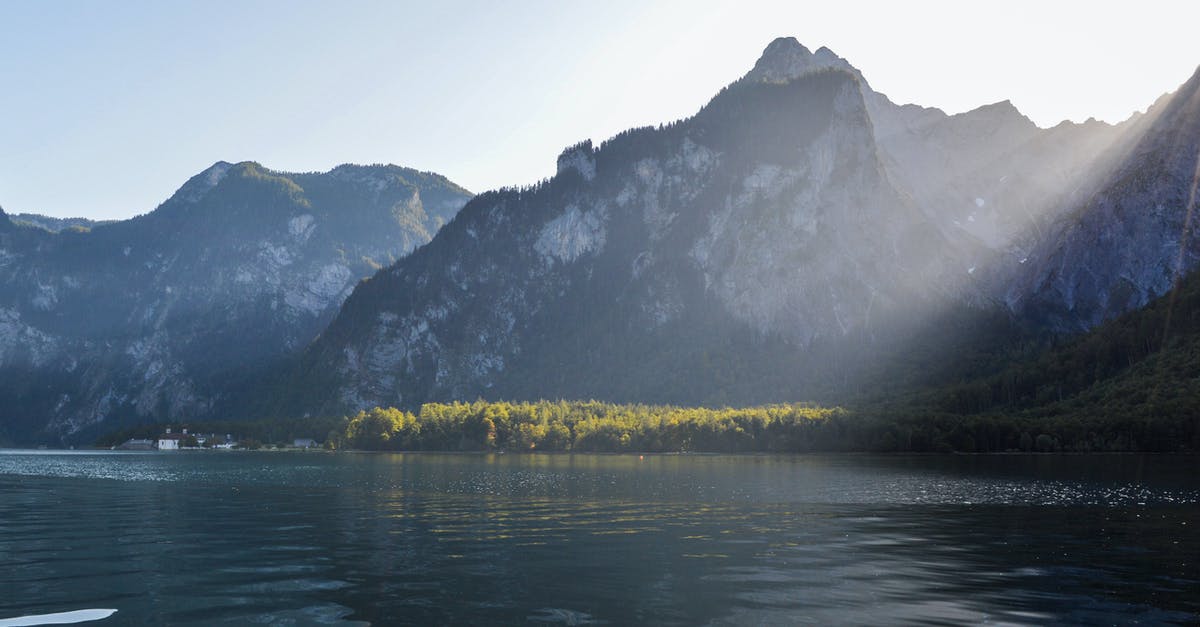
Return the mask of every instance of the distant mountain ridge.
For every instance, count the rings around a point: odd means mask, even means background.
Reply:
[[[95,220],[79,217],[59,218],[29,213],[21,213],[11,216],[11,220],[18,224],[25,224],[44,229],[51,232],[58,232],[68,229],[78,229],[89,230],[96,226],[115,222],[115,220]]]
[[[0,231],[0,438],[54,440],[106,424],[207,417],[241,380],[308,343],[322,329],[357,282],[427,241],[471,195],[440,175],[394,166],[340,166],[328,172],[295,174],[270,171],[256,163],[217,163],[190,179],[156,210],[133,219],[58,232],[6,220]]]
[[[754,67],[692,117],[666,126],[624,132],[596,148],[586,141],[563,152],[556,177],[534,188],[482,193],[429,244],[361,285],[277,393],[272,413],[343,412],[379,405],[413,407],[427,401],[476,398],[599,398],[618,402],[741,403],[844,395],[866,384],[863,373],[896,354],[942,311],[963,309],[1031,316],[1013,287],[1063,224],[1071,224],[1112,174],[1138,158],[1143,138],[1193,115],[1167,116],[1187,89],[1119,125],[1091,122],[1040,129],[1006,101],[957,115],[911,105],[899,106],[870,88],[858,71],[827,48],[813,53],[792,38],[772,41]],[[1093,323],[1124,310],[1076,309],[1073,315]],[[1161,294],[1161,275],[1153,275],[1140,290]]]

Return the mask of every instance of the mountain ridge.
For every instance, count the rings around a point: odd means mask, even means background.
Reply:
[[[0,408],[0,429],[15,439],[31,437],[55,441],[107,425],[146,421],[208,417],[250,374],[267,367],[315,337],[356,283],[427,240],[470,196],[444,177],[397,166],[343,166],[324,173],[281,173],[252,162],[218,162],[193,176],[152,212],[80,232],[13,228],[0,235]]]
[[[586,141],[561,152],[555,177],[536,187],[479,194],[434,241],[360,285],[281,389],[305,389],[304,399],[277,399],[272,413],[355,411],[373,406],[414,407],[422,402],[474,398],[599,398],[621,402],[763,402],[804,398],[860,386],[870,361],[900,352],[932,312],[960,306],[1007,315],[1007,301],[988,271],[1000,259],[1020,260],[1045,227],[1063,219],[1111,165],[1146,125],[1135,118],[1121,125],[1083,124],[1041,129],[1007,100],[959,114],[896,105],[868,86],[859,71],[828,49],[815,55],[792,38],[774,40],[751,70],[724,89],[692,117],[655,128],[630,130],[594,147]],[[734,364],[745,372],[725,373],[713,360]]]
[[[134,277],[155,295],[91,307],[89,320],[55,320],[74,290],[74,266],[41,266],[20,286],[22,307],[0,305],[0,369],[13,359],[58,368],[73,417],[61,413],[50,433],[86,433],[86,412],[139,417],[230,415],[237,417],[341,415],[381,405],[413,409],[425,402],[475,399],[598,398],[608,401],[714,405],[814,400],[836,402],[881,390],[897,393],[988,372],[993,356],[1009,341],[1028,345],[1093,327],[1162,293],[1199,258],[1165,235],[1180,232],[1183,202],[1171,202],[1145,217],[1145,198],[1176,199],[1200,138],[1200,114],[1190,82],[1122,123],[1064,123],[1042,130],[1007,99],[953,115],[934,108],[896,104],[870,86],[857,68],[824,46],[813,53],[792,37],[772,41],[753,67],[686,119],[568,146],[556,157],[556,175],[533,186],[487,191],[454,208],[465,192],[439,175],[391,166],[342,165],[322,173],[279,173],[252,162],[218,162],[190,179],[153,213],[87,233],[31,234],[41,248],[83,254],[89,246],[106,251],[93,266]],[[115,352],[84,346],[75,352],[108,365],[83,369],[145,378],[127,389],[156,389],[141,397],[104,388],[107,378],[71,379],[81,366],[60,361],[56,334],[69,326],[92,330],[141,329]],[[231,260],[182,293],[162,275],[215,262]],[[1140,273],[1131,298],[1111,296],[1135,252],[1158,272]],[[133,231],[178,248],[176,256],[132,252],[122,239]],[[259,355],[252,369],[221,369],[237,353],[208,350],[214,341]],[[232,219],[245,236],[218,247],[204,245]],[[1159,184],[1146,196],[1120,180],[1148,173]],[[1094,282],[1088,299],[1066,298],[1082,275]],[[37,402],[50,415],[62,397],[43,394]],[[321,255],[306,262],[302,251],[320,241]],[[381,245],[379,223],[400,228]],[[1096,268],[1089,276],[1044,269]],[[227,319],[241,320],[234,331],[214,329]],[[0,220],[0,252],[11,240]],[[1100,231],[1118,245],[1094,245]],[[1184,252],[1169,272],[1172,250]]]
[[[1056,225],[1056,234],[1044,240],[1024,271],[1008,287],[1008,300],[1054,327],[1072,332],[1086,329],[1133,309],[1140,308],[1167,291],[1200,262],[1200,247],[1195,240],[1191,218],[1196,202],[1195,190],[1200,164],[1196,147],[1200,145],[1200,69],[1146,122],[1145,132],[1130,148],[1128,157],[1115,168],[1107,182]]]

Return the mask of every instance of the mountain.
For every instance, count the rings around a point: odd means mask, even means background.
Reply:
[[[447,399],[566,397],[621,401],[717,404],[844,397],[889,376],[879,366],[905,358],[944,316],[963,311],[979,319],[1026,314],[1011,291],[1027,260],[1081,214],[1080,208],[1140,154],[1145,139],[1190,115],[1168,116],[1187,89],[1117,126],[1093,121],[1041,130],[1006,101],[957,115],[893,102],[871,89],[859,71],[826,48],[813,53],[791,38],[773,41],[751,71],[722,91],[693,117],[665,126],[627,131],[595,147],[584,141],[559,155],[557,176],[538,186],[484,193],[472,200],[432,242],[358,286],[328,329],[277,386],[269,412],[277,414],[350,411],[376,405],[410,406]]]
[[[246,377],[307,344],[327,324],[356,283],[426,241],[461,208],[471,194],[439,175],[393,166],[340,166],[328,172],[295,174],[270,171],[257,164],[220,162],[193,177],[153,212],[128,220],[57,232],[3,218],[0,224],[0,437],[14,441],[59,440],[107,426],[143,421],[206,417]]]
[[[1194,217],[1197,183],[1200,178],[1200,69],[1176,93],[1152,108],[1146,127],[1123,161],[1085,200],[1051,226],[1051,233],[1041,239],[1007,285],[1007,299],[1014,308],[1054,328],[1070,332],[1088,329],[1119,314],[1145,306],[1197,267],[1200,256],[1200,242],[1196,241]]]
[[[991,355],[993,366],[988,374],[970,374],[931,388],[907,391],[858,406],[856,413],[861,420],[874,424],[883,449],[984,451],[1029,450],[1037,442],[1037,450],[1200,452],[1200,445],[1200,343],[1200,273],[1192,272],[1169,292],[1141,307],[1082,333],[1037,350],[1011,344]]]
[[[555,398],[710,405],[860,399],[877,409],[930,389],[936,410],[959,416],[998,406],[1026,412],[1034,404],[1007,404],[1021,376],[1043,408],[1053,392],[1030,359],[1063,339],[1145,306],[1188,277],[1200,252],[1190,235],[1200,131],[1196,77],[1121,124],[1067,122],[1043,130],[1006,100],[959,114],[890,101],[839,55],[785,38],[772,41],[756,64],[687,120],[624,132],[600,144],[583,141],[558,155],[556,176],[532,187],[499,189],[473,197],[439,176],[388,166],[343,166],[321,174],[275,173],[252,163],[216,165],[193,178],[156,211],[132,220],[54,232],[0,216],[0,440],[81,440],[100,429],[162,419],[334,416],[375,406],[414,408],[428,401]]]

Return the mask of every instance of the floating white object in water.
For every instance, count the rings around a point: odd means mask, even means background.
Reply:
[[[20,627],[44,625],[71,624],[105,619],[116,613],[117,609],[86,609],[73,611],[49,614],[33,615],[4,619],[0,619],[0,627]]]

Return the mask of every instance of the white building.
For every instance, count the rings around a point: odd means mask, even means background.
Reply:
[[[178,450],[180,447],[180,441],[187,436],[187,429],[183,429],[182,434],[173,434],[171,428],[168,427],[165,434],[159,436],[156,447],[160,450]]]

